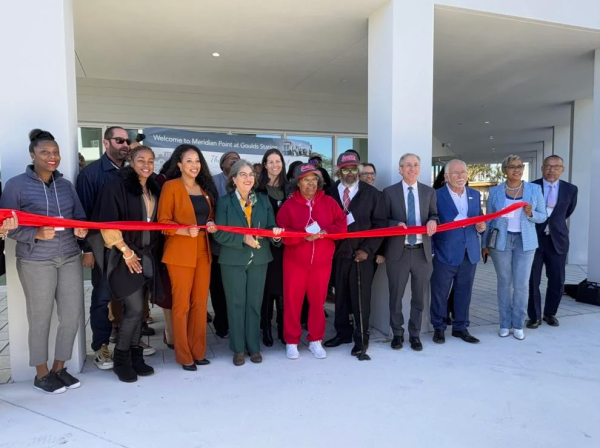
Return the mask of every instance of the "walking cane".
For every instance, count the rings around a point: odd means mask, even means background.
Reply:
[[[358,289],[359,314],[361,325],[361,335],[362,349],[360,353],[357,358],[360,361],[371,360],[370,356],[366,352],[365,336],[364,325],[364,321],[362,313],[362,302],[361,279],[361,275],[360,262],[356,262],[357,264]]]

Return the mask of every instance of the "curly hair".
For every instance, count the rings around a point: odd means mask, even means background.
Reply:
[[[169,180],[180,178],[182,173],[177,163],[182,163],[184,154],[189,151],[193,151],[197,153],[199,158],[201,167],[199,172],[195,179],[197,184],[206,192],[215,205],[219,196],[207,163],[202,153],[198,147],[188,144],[183,144],[176,147],[170,159],[165,164],[170,165],[164,174],[168,181]]]

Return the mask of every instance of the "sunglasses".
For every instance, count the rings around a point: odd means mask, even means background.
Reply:
[[[355,174],[357,174],[359,170],[357,169],[359,168],[354,168],[350,169],[346,168],[342,168],[341,171],[342,174],[346,175],[350,173]]]
[[[117,138],[112,137],[114,138],[109,138],[106,140],[116,140],[114,141],[118,144],[122,144],[125,143],[128,145],[132,144],[130,139],[125,139],[121,137],[115,137]]]

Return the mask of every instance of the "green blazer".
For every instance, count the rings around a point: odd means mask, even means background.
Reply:
[[[259,239],[261,245],[260,249],[254,249],[244,243],[244,235],[222,231],[218,231],[212,236],[221,246],[219,258],[219,263],[224,265],[245,266],[251,261],[257,265],[268,264],[272,259],[270,247],[271,241],[268,237]],[[224,225],[238,227],[248,227],[247,220],[236,193],[232,192],[218,199],[215,220],[216,225]],[[257,202],[252,208],[251,223],[252,228],[272,229],[277,226],[272,207],[266,195],[256,192]]]

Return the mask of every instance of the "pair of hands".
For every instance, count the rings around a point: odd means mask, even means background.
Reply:
[[[260,249],[260,245],[259,240],[261,237],[255,237],[251,235],[244,235],[244,241],[243,239],[244,244],[256,249]],[[282,234],[285,230],[282,228],[274,227],[272,230],[274,235],[273,239],[274,241],[278,241],[281,239],[277,237]]]
[[[327,232],[323,230],[322,229],[319,233],[309,236],[308,236],[304,238],[305,240],[310,242],[323,238],[323,237]]]
[[[56,235],[56,231],[54,227],[45,226],[39,227],[35,235],[35,239],[40,240],[49,240],[53,239]],[[81,239],[85,238],[88,232],[88,229],[75,228],[74,233],[77,238]]]
[[[427,232],[427,236],[431,236],[436,233],[437,229],[437,222],[432,220],[431,220],[426,223]],[[405,222],[400,222],[399,221],[398,226],[405,228],[408,228]]]
[[[195,238],[197,237],[200,231],[200,228],[196,226],[192,226],[187,229],[190,237]],[[212,234],[216,233],[217,229],[214,222],[212,221],[208,221],[207,224],[207,231]]]

